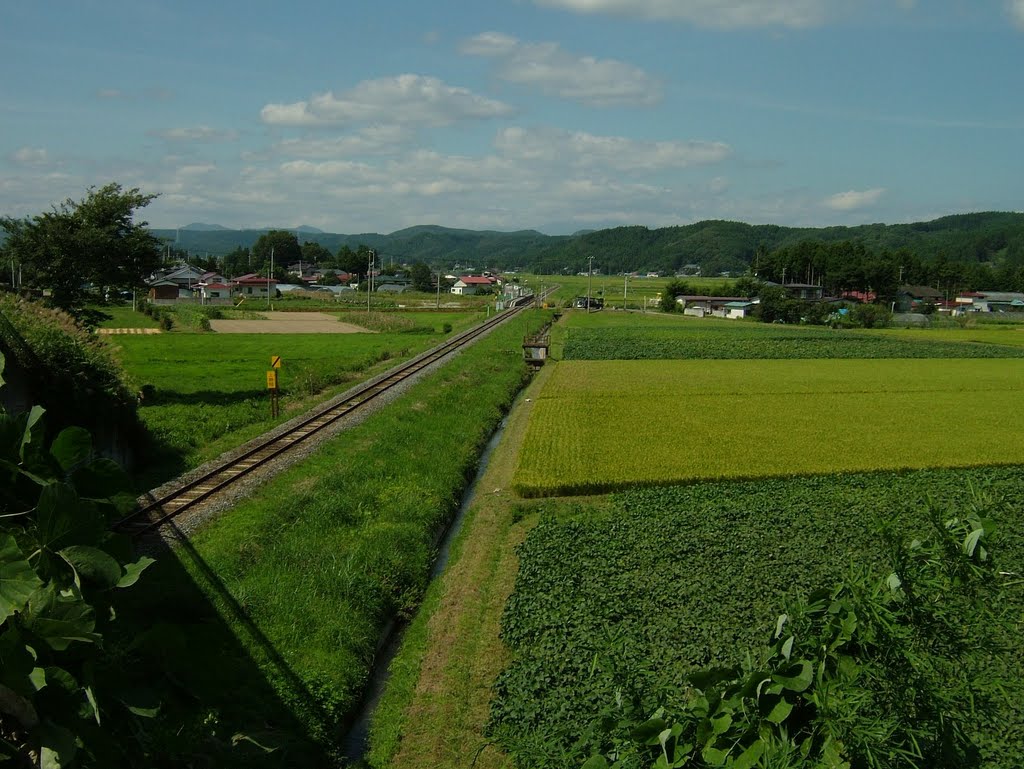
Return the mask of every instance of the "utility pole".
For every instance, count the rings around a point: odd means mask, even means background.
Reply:
[[[587,313],[591,313],[592,279],[592,269],[593,255],[588,258],[588,283],[587,306]]]
[[[624,277],[623,303],[623,311],[627,310],[626,309],[627,299],[628,275],[627,273]]]
[[[271,309],[271,294],[270,287],[274,269],[274,248],[272,245],[271,253],[270,266],[270,270],[268,274],[267,283],[268,310]]]
[[[440,284],[441,279],[440,270],[438,270],[436,278],[437,285],[436,288],[437,292],[436,305],[436,309],[439,309],[440,287],[441,283]]]
[[[375,257],[376,255],[374,250],[370,249],[368,253],[367,291],[367,312],[370,314],[372,286],[372,274],[375,263]]]

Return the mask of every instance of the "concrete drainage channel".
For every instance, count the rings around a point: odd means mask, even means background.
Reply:
[[[370,723],[388,680],[390,665],[401,646],[406,624],[393,619],[386,628],[359,708],[341,742],[345,765],[356,764],[364,758],[368,745]],[[444,532],[438,544],[438,553],[432,568],[430,578],[431,582],[439,576],[447,564],[452,543],[459,532],[480,480],[486,471],[492,454],[504,431],[507,418],[501,421],[482,452],[475,476],[465,491],[452,522]]]

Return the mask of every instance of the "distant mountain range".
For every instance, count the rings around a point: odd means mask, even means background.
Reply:
[[[463,230],[433,225],[414,226],[388,234],[371,233],[353,234],[326,233],[312,227],[284,228],[297,233],[300,242],[313,241],[336,253],[344,244],[355,251],[363,244],[394,263],[424,262],[443,267],[518,269],[548,273],[575,272],[585,269],[591,256],[596,270],[611,272],[658,270],[675,271],[687,265],[699,265],[704,275],[746,270],[759,251],[763,253],[804,241],[859,241],[872,251],[908,249],[926,261],[935,258],[998,264],[1007,261],[1024,266],[1024,213],[983,212],[943,217],[934,221],[895,225],[875,224],[852,227],[796,228],[714,220],[683,226],[650,229],[638,226],[578,232],[568,236],[549,236],[534,230],[511,232]],[[154,234],[181,249],[199,254],[224,255],[239,247],[249,248],[269,229],[232,230],[218,225],[195,224],[177,229],[153,229]]]

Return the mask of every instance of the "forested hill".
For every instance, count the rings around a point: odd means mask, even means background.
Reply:
[[[600,230],[569,236],[548,236],[532,230],[513,232],[460,230],[436,226],[416,226],[386,235],[370,233],[352,235],[321,233],[299,233],[299,242],[314,241],[335,253],[343,244],[355,249],[364,244],[396,262],[422,261],[447,267],[526,269],[547,273],[583,271],[593,256],[595,268],[604,272],[643,271],[676,271],[687,265],[699,265],[704,275],[745,270],[759,255],[804,241],[860,241],[871,251],[908,249],[924,262],[940,257],[956,262],[1024,265],[1024,213],[985,212],[948,216],[928,222],[895,225],[875,224],[853,227],[795,228],[724,221],[705,221],[690,225],[655,229],[637,226]],[[156,235],[173,243],[177,234],[177,248],[218,255],[253,245],[266,230],[203,230],[154,230]]]

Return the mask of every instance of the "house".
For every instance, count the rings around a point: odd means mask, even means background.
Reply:
[[[806,301],[817,301],[822,299],[823,293],[823,287],[819,285],[800,283],[784,283],[783,288],[794,298]]]
[[[159,270],[151,274],[150,278],[146,281],[149,299],[156,301],[174,301],[180,298],[192,298],[197,285],[202,282],[205,272],[187,264],[182,264],[175,267]]]
[[[744,310],[743,314],[738,314],[740,304],[745,306],[753,304],[747,297],[714,297],[703,295],[682,295],[676,297],[676,302],[681,305],[685,315],[702,318],[707,316],[722,317],[746,317],[748,310]],[[730,308],[730,304],[737,305]],[[732,309],[733,314],[729,315]]]
[[[461,276],[454,284],[451,289],[451,294],[462,295],[472,295],[488,289],[497,281],[493,278],[485,276]]]
[[[966,292],[957,296],[955,301],[957,307],[960,311],[981,312],[1024,312],[1024,293],[1015,292],[976,291],[978,292]]]
[[[230,303],[232,286],[224,281],[199,284],[199,288],[201,303],[208,304]]]
[[[929,286],[904,285],[900,287],[894,306],[895,311],[903,313],[912,312],[927,305],[938,305],[943,299],[943,293]]]
[[[277,285],[275,280],[255,274],[247,274],[235,279],[232,284],[233,294],[238,295],[244,298],[267,298],[276,294],[276,289]]]
[[[725,312],[724,317],[730,319],[742,319],[748,317],[756,306],[755,302],[748,300],[737,300],[724,303],[721,309]]]
[[[164,280],[162,279],[152,280],[147,281],[148,289],[148,299],[151,301],[176,301],[179,296],[179,287],[177,283],[171,280]]]

